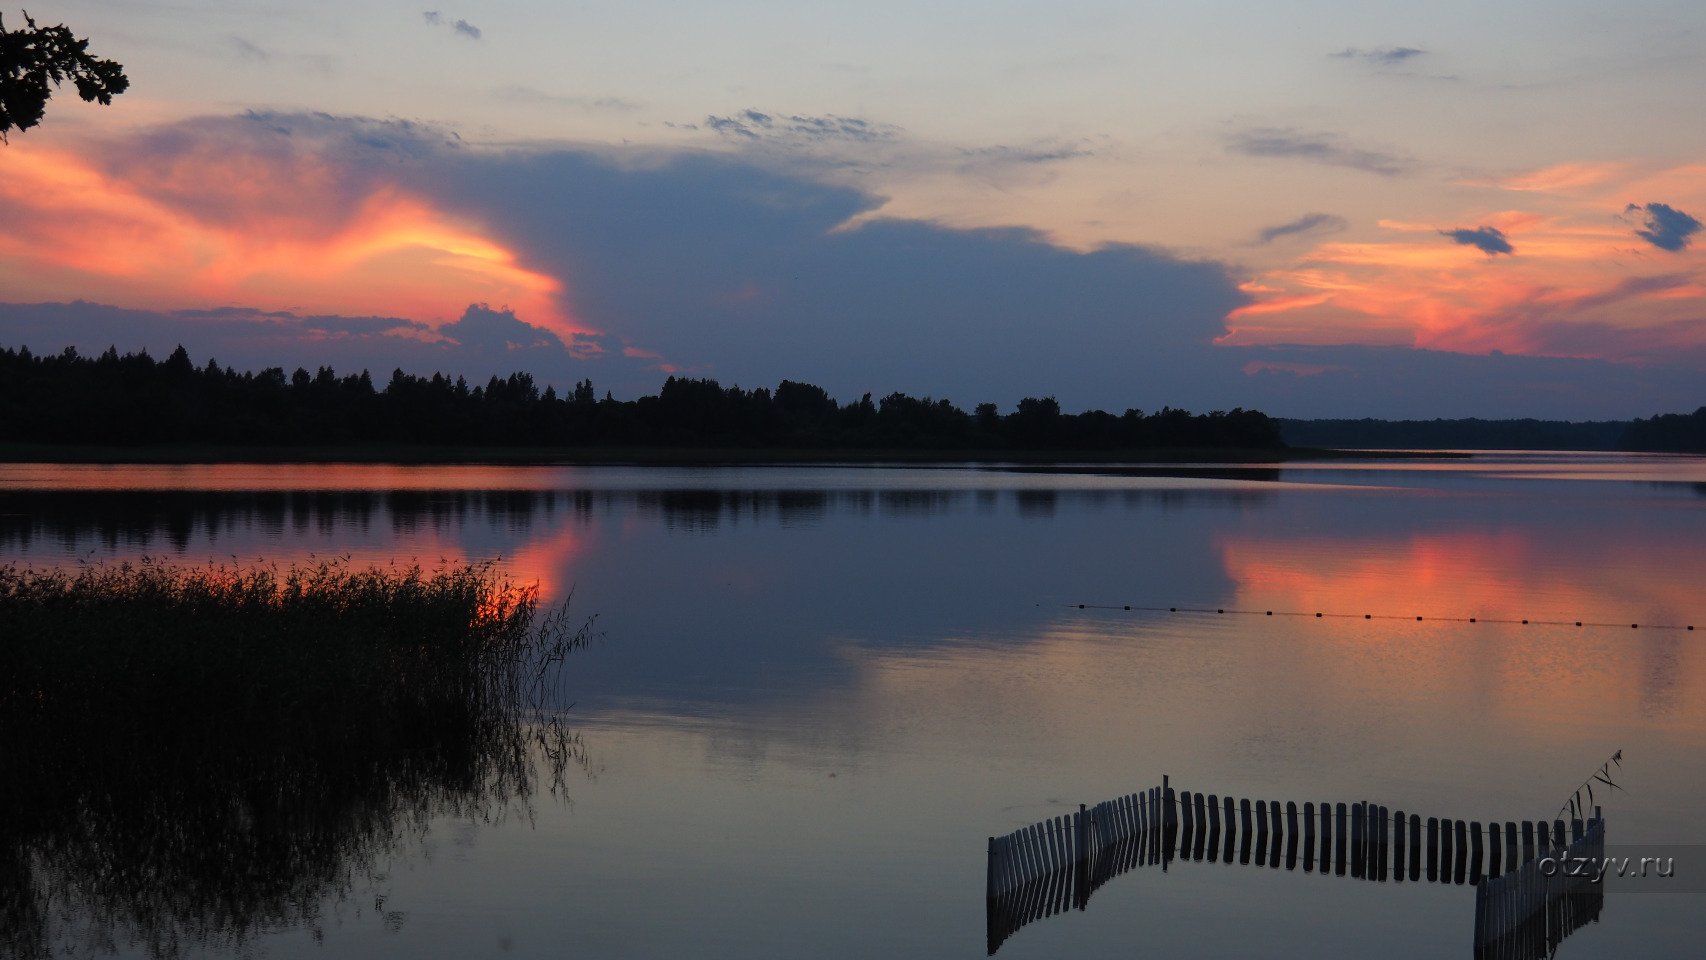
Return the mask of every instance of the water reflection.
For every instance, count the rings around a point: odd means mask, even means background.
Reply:
[[[1252,796],[1251,823],[1192,799],[1188,855],[1097,881],[1093,907],[1067,922],[1033,924],[1000,946],[1003,957],[1124,955],[1139,931],[1148,949],[1171,954],[1436,956],[1468,949],[1474,833],[1466,833],[1465,887],[1456,887],[1456,820],[1449,829],[1451,887],[1410,882],[1407,831],[1404,879],[1360,884],[1321,879],[1319,806],[1314,844],[1264,797],[1395,796],[1431,812],[1534,813],[1582,754],[1626,746],[1647,761],[1615,817],[1620,837],[1697,840],[1697,798],[1706,788],[1706,664],[1695,633],[1627,629],[1628,621],[1706,624],[1706,593],[1699,588],[1706,519],[1690,487],[1644,482],[1677,471],[1646,462],[1594,474],[1617,482],[1521,480],[1521,470],[1286,468],[1278,481],[1241,473],[1213,478],[975,470],[564,471],[547,468],[194,472],[174,491],[164,474],[35,480],[0,494],[0,551],[26,564],[176,550],[187,563],[223,556],[493,557],[552,596],[574,595],[614,638],[576,662],[577,716],[598,745],[599,782],[576,790],[574,809],[535,802],[536,826],[489,830],[443,857],[398,856],[386,908],[435,919],[383,930],[327,927],[323,947],[298,928],[270,933],[256,948],[281,957],[486,956],[513,938],[512,955],[560,956],[566,942],[601,956],[968,956],[983,952],[987,912],[965,880],[984,872],[982,837],[1066,811],[1061,796],[1112,796],[1155,769]],[[1565,949],[1609,954],[1612,941],[1658,952],[1697,942],[1700,922],[1627,899]],[[439,754],[393,748],[370,765],[399,779],[480,750],[445,735]],[[384,797],[359,791],[332,824],[385,820]],[[1356,619],[1189,614],[1186,608],[1339,612]],[[1016,913],[1072,906],[1074,887],[1058,878]],[[330,827],[309,831],[303,847],[334,848]],[[1428,621],[1362,620],[1362,613],[1424,613]],[[140,744],[138,757],[169,765],[171,751]],[[74,747],[103,765],[114,757],[98,744]],[[1576,619],[1625,622],[1622,629],[1573,627]],[[30,850],[60,849],[67,825]],[[282,808],[267,822],[314,819]],[[241,784],[241,765],[213,782]]]
[[[382,664],[318,649],[306,658],[230,636],[229,654],[139,631],[133,650],[119,644],[78,666],[8,644],[0,653],[0,955],[24,958],[140,950],[155,958],[204,951],[238,951],[263,934],[305,925],[319,935],[328,910],[353,895],[378,890],[389,859],[425,837],[431,820],[447,817],[491,823],[531,817],[536,797],[565,797],[566,774],[587,762],[583,741],[561,721],[558,670],[563,652],[585,644],[585,635],[562,634],[535,648],[544,659],[474,674],[450,662],[392,654]],[[93,613],[66,608],[62,644],[77,644]],[[405,915],[392,910],[380,918],[393,929]],[[562,631],[567,611],[540,629]]]
[[[27,550],[43,541],[70,549],[89,544],[147,549],[159,543],[181,552],[200,541],[212,545],[235,541],[274,538],[283,533],[326,535],[369,532],[377,523],[396,536],[411,536],[426,530],[446,531],[481,522],[525,531],[538,519],[549,519],[568,504],[590,510],[591,504],[554,491],[379,491],[357,490],[293,491],[73,491],[31,490],[0,493],[0,547]]]
[[[726,523],[775,521],[784,526],[810,526],[833,514],[925,519],[961,510],[974,500],[980,509],[992,509],[1003,495],[1012,497],[1021,515],[1047,517],[1068,499],[1097,510],[1115,503],[1132,510],[1151,504],[1183,506],[1193,503],[1262,504],[1272,499],[1262,491],[1209,489],[1099,491],[886,489],[882,490],[688,488],[629,490],[584,489],[210,490],[0,490],[0,547],[26,550],[43,543],[70,549],[86,546],[149,548],[159,542],[181,552],[200,542],[212,544],[293,534],[367,533],[379,526],[400,539],[428,531],[443,533],[469,526],[487,526],[521,534],[569,514],[586,523],[598,511],[627,510],[640,517],[661,519],[669,530],[708,531]]]

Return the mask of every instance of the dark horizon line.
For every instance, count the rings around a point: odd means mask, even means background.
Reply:
[[[1395,418],[1373,417],[1270,417],[1281,425],[1343,426],[1366,425],[1410,426],[1415,425],[1528,425],[1579,427],[1626,427],[1632,424],[1669,416],[1687,416],[1683,414],[1658,412],[1651,418],[1632,418],[1576,420],[1535,417],[1417,417]],[[24,357],[46,360],[69,357],[86,361],[111,359],[122,360],[146,358],[159,365],[167,361],[154,360],[147,347],[119,355],[114,344],[94,358],[79,353],[74,345],[68,345],[57,353],[32,353],[26,343],[14,348],[0,345],[0,352],[14,352]],[[467,383],[465,374],[451,375],[435,369],[431,374],[409,374],[399,366],[392,371],[393,380],[399,374],[426,380],[441,377],[446,381]],[[675,379],[721,385],[721,381],[712,376],[694,377],[675,371],[664,371],[664,384]],[[251,370],[237,371],[235,367],[227,365],[222,370],[224,374],[251,377],[264,376],[272,371],[285,372],[282,366],[264,367],[259,371]],[[372,369],[364,366],[359,374],[345,374],[342,378],[337,377],[336,369],[329,365],[318,365],[313,377],[326,370],[336,379],[356,377],[372,383]],[[486,384],[514,381],[518,377],[534,383],[533,373],[517,369],[507,378],[492,374]],[[181,352],[186,362],[190,362],[187,350],[180,342],[168,357],[169,361]],[[777,386],[788,384],[815,387],[809,380],[782,379]],[[939,399],[926,395],[922,399],[928,402],[953,402],[944,397]],[[860,402],[859,400],[845,401],[831,397],[833,401],[843,406]],[[217,359],[210,354],[208,364],[218,370]],[[1185,409],[1163,406],[1162,412],[1177,412]],[[310,373],[305,367],[298,366],[292,373]],[[727,389],[741,389],[738,381],[732,381]],[[874,393],[866,391],[860,399],[870,399]],[[574,384],[592,384],[588,377]],[[1099,413],[1100,409],[1086,409],[1082,413]],[[546,389],[554,392],[554,383],[546,383]],[[769,390],[769,387],[756,387],[752,390]],[[1052,392],[1044,398],[1054,400]],[[613,398],[607,390],[607,400]],[[896,390],[900,396],[910,396]],[[381,392],[386,388],[375,388]]]

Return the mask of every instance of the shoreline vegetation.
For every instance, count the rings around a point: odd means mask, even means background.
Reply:
[[[1336,419],[1278,419],[1286,442],[1309,447],[1368,449],[1402,449],[1647,452],[1706,453],[1706,406],[1691,414],[1666,414],[1630,421],[1577,421],[1469,418],[1422,420]]]
[[[1242,408],[1196,415],[1183,410],[1064,413],[1054,397],[1026,397],[1004,416],[994,403],[980,403],[969,413],[946,400],[895,393],[840,403],[819,386],[783,380],[775,389],[726,387],[714,380],[669,376],[657,394],[626,402],[598,394],[588,379],[563,396],[522,372],[477,385],[436,373],[427,378],[396,370],[382,387],[367,373],[339,375],[331,368],[240,372],[211,360],[198,369],[181,346],[163,361],[111,349],[92,359],[71,350],[40,357],[26,349],[0,349],[0,443],[41,448],[154,448],[335,450],[340,459],[379,446],[420,458],[425,450],[476,452],[482,459],[499,450],[551,451],[551,459],[661,460],[834,458],[1060,459],[1063,455],[1128,457],[1135,451],[1237,450],[1278,452],[1287,449],[1274,419]]]
[[[1308,420],[1284,418],[1279,420],[1286,442],[1302,446],[1350,449],[1402,449],[1566,451],[1615,451],[1632,425],[1630,421],[1591,421],[1579,422],[1530,419],[1489,419],[1471,418],[1423,420],[1327,419]]]
[[[396,370],[381,388],[368,371],[340,376],[331,368],[241,372],[212,360],[197,368],[181,345],[163,362],[144,353],[82,357],[72,347],[51,356],[0,347],[0,462],[117,463],[680,464],[901,463],[1065,464],[1070,463],[1248,463],[1364,457],[1464,456],[1463,450],[1598,450],[1706,452],[1706,409],[1633,421],[1282,419],[1242,408],[1196,415],[1184,410],[1064,413],[1054,397],[1026,397],[1004,415],[994,403],[979,403],[969,413],[947,400],[896,394],[841,403],[815,385],[784,380],[775,389],[726,387],[714,380],[669,376],[656,395],[623,402],[583,381],[562,397],[523,372],[475,385],[437,373],[425,378]]]
[[[385,860],[402,845],[420,839],[433,818],[526,816],[536,794],[561,795],[566,767],[586,762],[581,742],[562,725],[561,670],[566,653],[589,642],[591,622],[574,629],[566,605],[540,618],[536,587],[508,580],[488,565],[357,569],[335,560],[301,567],[181,567],[151,563],[36,570],[0,565],[0,825],[0,955],[30,957],[105,950],[125,940],[160,958],[191,948],[236,950],[260,930],[324,921],[323,911],[382,876]]]

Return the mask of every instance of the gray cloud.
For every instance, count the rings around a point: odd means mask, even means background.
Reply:
[[[228,36],[240,59],[264,62],[270,60],[272,56],[264,49],[237,34]]]
[[[1644,213],[1644,229],[1637,229],[1635,234],[1659,249],[1678,253],[1687,247],[1691,238],[1702,229],[1702,222],[1696,218],[1662,203],[1649,203],[1643,206],[1631,204],[1626,207],[1625,214]]]
[[[403,318],[297,314],[240,308],[169,311],[133,310],[79,301],[74,303],[0,304],[0,344],[54,353],[69,345],[90,356],[114,345],[121,353],[143,351],[162,358],[180,344],[198,358],[215,358],[223,365],[255,370],[277,366],[287,370],[331,365],[341,371],[368,369],[381,377],[397,366],[413,373],[445,372],[478,380],[524,370],[561,387],[595,371],[601,380],[611,377],[649,383],[656,374],[644,369],[654,362],[623,357],[619,338],[579,335],[567,342],[552,331],[523,322],[508,310],[475,304],[434,332],[428,325]]]
[[[1243,366],[1241,381],[1219,381],[1220,403],[1261,409],[1275,416],[1414,418],[1498,417],[1584,420],[1642,418],[1660,410],[1689,410],[1699,406],[1698,367],[1678,363],[1673,351],[1669,359],[1653,364],[1621,363],[1565,356],[1481,355],[1401,347],[1345,346],[1275,346],[1224,351]],[[1697,364],[1706,357],[1706,351],[1696,350],[1690,360]]]
[[[1094,156],[1093,151],[1077,147],[1042,147],[1018,148],[1000,145],[990,147],[961,149],[958,154],[975,163],[1012,164],[1026,165],[1046,163]]]
[[[1258,128],[1234,135],[1227,149],[1231,152],[1258,158],[1286,158],[1306,160],[1327,165],[1355,169],[1386,176],[1394,176],[1407,172],[1410,166],[1408,161],[1391,154],[1350,146],[1334,135],[1304,133],[1288,128]]]
[[[1342,217],[1321,213],[1309,213],[1287,223],[1263,228],[1258,232],[1258,243],[1265,245],[1283,237],[1296,236],[1311,236],[1343,231],[1348,228],[1348,223]]]
[[[480,222],[524,267],[562,280],[567,314],[604,334],[568,338],[527,323],[534,318],[477,305],[435,331],[419,322],[387,317],[307,317],[236,309],[196,312],[127,311],[88,303],[0,305],[0,342],[44,351],[146,348],[161,357],[177,345],[240,367],[294,366],[460,373],[474,380],[523,368],[559,388],[586,377],[624,397],[657,390],[665,365],[748,387],[809,379],[843,398],[898,389],[968,404],[1055,393],[1068,408],[1255,407],[1283,416],[1626,416],[1695,406],[1706,350],[1665,352],[1665,337],[1654,338],[1652,363],[1475,356],[1400,347],[1215,347],[1227,313],[1249,301],[1226,266],[1126,244],[1085,252],[1057,247],[1029,229],[959,230],[921,221],[867,218],[882,202],[868,192],[765,166],[746,151],[637,151],[552,145],[473,149],[424,126],[313,116],[260,115],[174,123],[143,136],[116,134],[110,149],[126,163],[170,164],[187,155],[213,154],[292,164],[310,152],[339,186],[330,206],[355,206],[372,187],[395,186],[447,213]],[[238,222],[241,199],[197,192],[160,200],[201,219]],[[1576,349],[1620,356],[1616,331],[1586,331]],[[1549,334],[1560,344],[1580,329],[1573,325]]]
[[[507,102],[558,106],[600,111],[628,112],[640,109],[643,105],[637,102],[615,97],[592,97],[556,95],[525,86],[511,84],[500,87],[493,91],[493,98]]]
[[[438,11],[424,11],[422,15],[424,20],[430,25],[441,26],[447,26],[455,32],[475,40],[482,39],[482,31],[464,19],[451,20],[444,16]]]
[[[748,109],[727,117],[708,116],[703,125],[725,137],[751,141],[827,142],[832,141],[871,143],[893,140],[901,128],[890,125],[835,115],[812,116],[767,114],[753,109]]]
[[[1420,48],[1402,47],[1382,47],[1370,49],[1351,48],[1329,55],[1334,58],[1361,60],[1377,66],[1389,66],[1403,63],[1413,58],[1425,55],[1428,52]]]
[[[1087,254],[1059,248],[1030,230],[956,230],[916,221],[879,219],[840,229],[881,202],[867,193],[765,169],[721,155],[681,153],[658,165],[637,168],[581,151],[467,158],[421,189],[502,226],[508,246],[525,252],[528,266],[562,277],[573,298],[569,312],[587,324],[662,355],[669,363],[748,385],[809,378],[843,397],[898,389],[973,403],[1072,382],[1084,403],[1133,405],[1131,380],[1139,372],[1169,380],[1168,358],[1210,347],[1226,313],[1247,300],[1220,264],[1185,262],[1161,252],[1120,244]]]
[[[1483,226],[1471,229],[1465,228],[1439,231],[1441,235],[1450,237],[1456,244],[1474,246],[1490,256],[1501,254],[1513,254],[1514,250],[1503,232],[1494,227]]]

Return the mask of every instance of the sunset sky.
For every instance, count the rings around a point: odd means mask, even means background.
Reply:
[[[789,378],[819,382],[841,398],[899,390],[971,404],[1053,393],[1066,407],[1255,406],[1279,415],[1631,417],[1706,405],[1706,3],[1552,2],[844,3],[242,2],[76,0],[30,6],[38,23],[66,23],[128,69],[132,90],[104,109],[61,91],[43,124],[0,145],[0,344],[42,351],[188,347],[198,362],[488,374],[526,368],[559,385],[586,377],[624,397],[652,391],[669,371],[758,386]]]

